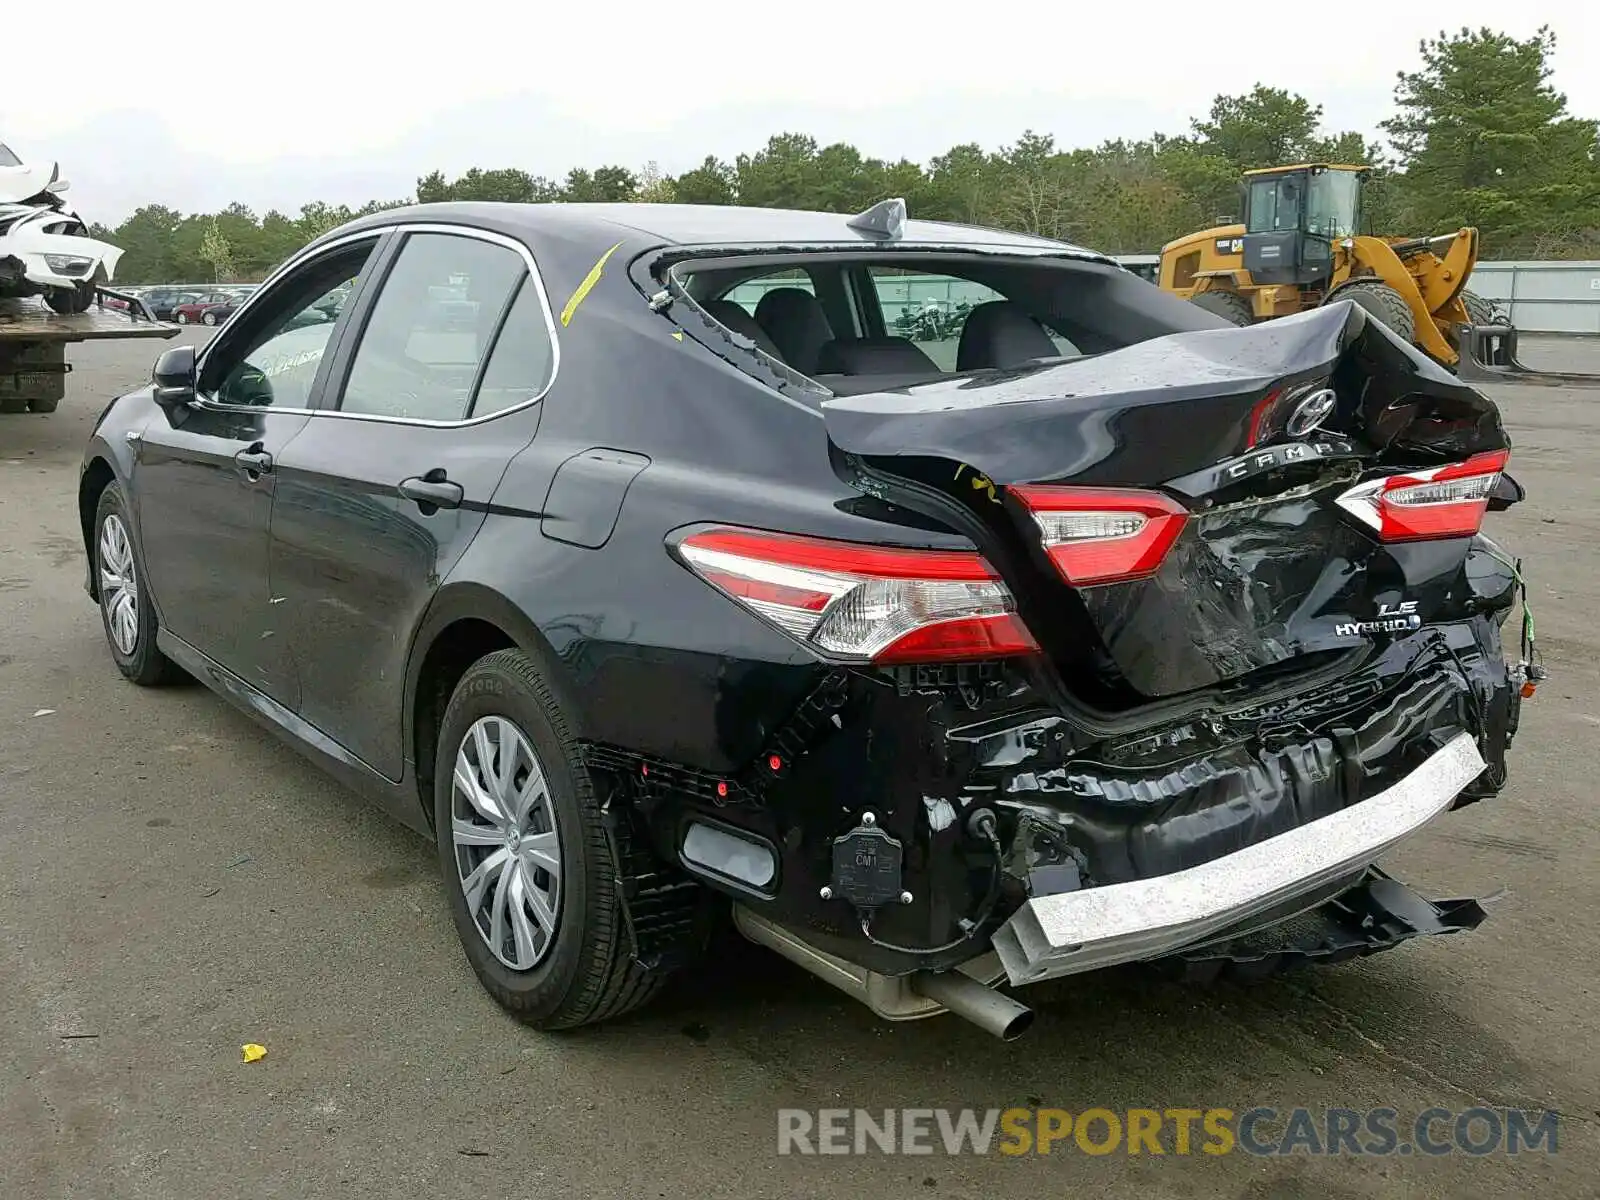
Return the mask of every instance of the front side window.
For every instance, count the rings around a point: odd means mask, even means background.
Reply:
[[[454,421],[468,417],[475,384],[495,336],[527,272],[523,256],[506,246],[474,237],[437,233],[416,233],[408,236],[374,303],[352,363],[339,406],[341,412],[415,420]],[[541,322],[537,335],[549,336]]]
[[[276,284],[261,302],[259,319],[253,307],[237,348],[230,342],[219,346],[219,355],[206,365],[200,389],[221,404],[252,407],[309,408],[312,390],[339,313],[331,298],[346,295],[368,262],[377,238],[334,251],[308,264]]]
[[[4,144],[0,144],[0,167],[19,167],[23,165],[20,159]]]

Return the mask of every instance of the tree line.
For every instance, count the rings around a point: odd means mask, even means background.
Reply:
[[[822,146],[804,133],[778,133],[760,149],[725,161],[714,156],[674,177],[655,166],[574,168],[559,182],[515,167],[469,170],[453,180],[436,170],[418,179],[414,196],[352,208],[313,201],[293,216],[273,210],[260,217],[240,202],[215,213],[182,214],[158,203],[143,207],[114,229],[96,226],[94,233],[124,248],[121,282],[256,280],[309,240],[356,216],[417,201],[482,200],[521,202],[641,201],[743,205],[857,212],[888,196],[903,196],[914,217],[996,226],[1074,242],[1112,253],[1154,253],[1166,241],[1239,214],[1238,179],[1244,169],[1307,161],[1371,164],[1366,206],[1371,232],[1410,237],[1477,225],[1486,258],[1600,258],[1600,121],[1570,115],[1565,97],[1549,83],[1556,35],[1547,26],[1524,40],[1483,28],[1423,40],[1415,69],[1399,74],[1382,142],[1352,131],[1324,131],[1322,107],[1296,93],[1259,84],[1246,93],[1220,96],[1184,133],[1109,141],[1091,149],[1063,149],[1049,134],[1030,131],[996,150],[961,144],[926,163],[869,157],[845,142]]]

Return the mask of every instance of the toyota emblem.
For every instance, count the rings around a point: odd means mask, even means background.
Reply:
[[[1312,392],[1298,403],[1286,423],[1286,431],[1292,438],[1303,438],[1313,431],[1332,413],[1338,398],[1331,389],[1324,388]]]

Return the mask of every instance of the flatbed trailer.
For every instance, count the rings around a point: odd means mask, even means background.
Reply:
[[[0,414],[53,412],[65,396],[67,376],[72,369],[66,358],[66,345],[83,341],[134,338],[170,339],[180,331],[178,326],[157,321],[143,301],[130,293],[104,287],[98,288],[94,304],[85,313],[57,314],[37,299],[0,299]],[[107,307],[107,300],[119,299],[129,306],[124,310]]]

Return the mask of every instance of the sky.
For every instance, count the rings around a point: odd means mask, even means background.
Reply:
[[[1349,0],[1333,5],[1076,4],[1069,0],[926,1],[890,7],[853,0],[555,3],[551,0],[462,0],[454,5],[403,0],[213,0],[155,5],[116,0],[76,0],[68,4],[11,4],[0,28],[6,48],[0,79],[0,139],[26,160],[57,160],[73,188],[68,196],[86,219],[114,225],[145,202],[210,212],[232,201],[294,213],[306,202],[406,198],[426,172],[514,166],[559,179],[572,167],[657,162],[669,174],[760,147],[773,132],[807,132],[823,143],[848,140],[868,155],[924,161],[963,141],[997,148],[1031,127],[1068,148],[1186,128],[1218,92],[1242,93],[1258,82],[1298,91],[1324,106],[1325,127],[1373,134],[1391,106],[1396,72],[1418,65],[1418,42],[1441,28],[1484,25],[1521,37],[1548,23],[1558,35],[1554,81],[1576,115],[1600,116],[1600,5],[1590,0],[1454,0],[1445,7]]]

